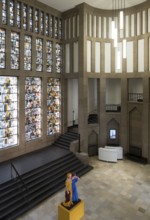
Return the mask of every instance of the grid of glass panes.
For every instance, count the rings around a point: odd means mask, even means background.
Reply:
[[[18,96],[17,81],[17,77],[0,76],[0,148],[4,148],[10,146],[16,145],[18,142]]]
[[[27,30],[27,5],[25,3],[23,6],[23,29],[26,30]]]
[[[0,30],[0,68],[5,68],[6,51],[5,36],[5,30],[1,29]]]
[[[53,28],[54,18],[51,14],[50,19],[50,32],[49,33],[52,38],[53,36]]]
[[[5,24],[7,23],[7,0],[2,0],[2,23]]]
[[[62,19],[59,19],[59,39],[62,39]]]
[[[39,12],[36,8],[35,13],[35,32],[38,33],[39,31]]]
[[[29,9],[29,28],[32,33],[33,30],[33,8],[31,6]]]
[[[58,43],[56,43],[56,73],[61,73],[62,71],[62,45]]]
[[[20,37],[18,33],[14,32],[12,32],[11,35],[11,69],[19,69],[19,65],[20,61],[19,60],[20,50],[19,45]]]
[[[10,0],[9,3],[9,22],[10,26],[14,26],[16,21],[16,26],[19,28],[21,28],[21,13],[22,15],[22,21],[23,29],[26,30],[28,29],[28,24],[29,26],[29,30],[32,32],[33,32],[33,25],[34,26],[35,30],[34,29],[35,33],[39,33],[43,35],[50,36],[51,38],[62,39],[62,19],[54,16],[47,13],[46,12],[46,16],[43,11],[36,9],[34,11],[34,8],[26,4],[22,4],[20,1],[16,0]],[[7,0],[2,0],[2,23],[5,24],[7,23]],[[45,27],[44,29],[44,25],[45,23]],[[35,22],[34,25],[33,22]],[[34,15],[34,19],[33,17]]]
[[[55,36],[56,40],[58,37],[58,19],[59,18],[55,17],[55,22],[54,26]]]
[[[46,68],[47,72],[52,72],[53,62],[53,42],[48,40],[46,42]]]
[[[10,13],[10,19],[9,17],[10,21],[10,25],[13,26],[14,26],[14,0],[10,0],[10,9],[9,7]]]
[[[40,21],[41,29],[40,27],[41,30],[40,31],[43,36],[44,34],[44,12],[41,12],[41,23]]]
[[[41,78],[31,77],[26,77],[25,84],[25,131],[26,141],[28,141],[42,137],[41,136]]]
[[[36,71],[42,71],[43,69],[43,43],[42,39],[38,38],[36,40]]]
[[[20,28],[21,26],[21,3],[19,2],[17,2],[17,27]]]
[[[45,27],[45,31],[47,37],[49,34],[49,16],[50,15],[46,14]]]
[[[60,115],[61,117],[60,111],[61,113],[61,92],[60,83],[60,79],[53,78],[49,78],[47,84],[47,135],[51,135],[60,132],[61,119]]]
[[[31,70],[32,64],[32,40],[31,36],[29,36],[25,35],[24,48],[24,70]]]

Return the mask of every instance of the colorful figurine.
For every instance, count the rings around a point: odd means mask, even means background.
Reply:
[[[69,206],[73,205],[72,198],[72,175],[73,174],[69,173],[68,172],[67,177],[65,184],[66,185],[65,198],[65,202],[63,202],[63,205],[67,207],[71,207]]]
[[[63,205],[66,207],[70,207],[79,201],[77,188],[76,185],[76,184],[79,179],[78,175],[77,177],[76,174],[69,173],[68,172],[67,177],[65,184],[66,185],[65,196],[65,202],[63,202]]]
[[[73,203],[77,203],[79,201],[77,188],[76,183],[78,182],[79,178],[80,177],[76,176],[76,174],[73,174],[72,177],[72,199]]]

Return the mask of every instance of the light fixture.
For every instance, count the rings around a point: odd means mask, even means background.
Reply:
[[[120,70],[121,66],[121,53],[118,47],[117,50],[117,70]]]
[[[120,30],[124,29],[124,13],[122,9],[119,13],[120,26]]]
[[[112,20],[111,27],[112,39],[115,39],[115,22],[116,21]]]
[[[120,64],[121,58],[119,58],[119,54],[121,57],[121,53],[124,59],[125,57],[126,59],[126,47],[125,30],[125,0],[112,0],[112,14],[113,12],[112,19],[111,27],[112,33],[112,38],[114,42],[114,47],[117,48],[117,59],[119,64],[117,64],[117,69],[120,68]],[[121,52],[119,49],[118,42],[118,38],[122,38],[122,54]],[[122,36],[121,35],[122,32]],[[119,37],[120,35],[121,37]]]
[[[118,47],[118,31],[116,27],[114,29],[114,46],[115,48]]]
[[[127,45],[126,39],[123,39],[123,58],[126,58],[127,57],[127,53],[126,49]]]

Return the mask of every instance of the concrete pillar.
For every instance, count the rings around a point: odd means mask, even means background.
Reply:
[[[129,132],[128,125],[128,82],[126,78],[122,78],[121,81],[121,114],[120,131],[120,144],[123,148],[124,150],[124,154],[126,151],[127,153],[129,149],[128,142],[129,133],[128,130]]]

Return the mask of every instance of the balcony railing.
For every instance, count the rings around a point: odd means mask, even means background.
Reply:
[[[111,104],[108,105],[107,103],[106,108],[106,112],[120,112],[121,110],[121,105],[117,105]]]
[[[143,102],[143,93],[129,93],[128,96],[128,101],[135,102]]]
[[[89,114],[88,119],[88,124],[93,124],[98,123],[98,115],[96,114]]]

